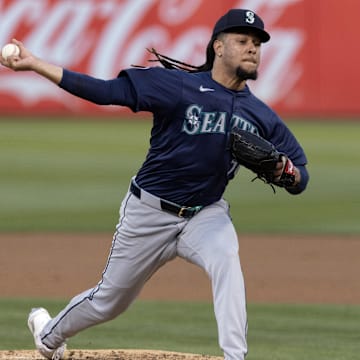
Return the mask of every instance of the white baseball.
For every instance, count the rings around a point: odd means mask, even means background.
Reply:
[[[6,44],[2,49],[1,55],[6,61],[8,57],[11,56],[18,56],[20,53],[20,49],[16,44],[10,43],[8,44]]]

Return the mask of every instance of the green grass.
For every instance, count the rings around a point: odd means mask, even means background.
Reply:
[[[0,217],[0,231],[97,231],[112,230],[118,219],[118,208],[128,186],[131,177],[141,164],[149,144],[147,133],[150,122],[133,121],[131,125],[124,123],[104,122],[67,122],[57,121],[41,122],[28,121],[24,122],[0,122],[0,169],[3,169],[0,178],[0,196],[1,200]]]
[[[142,164],[149,146],[149,136],[151,121],[137,118],[130,121],[65,121],[54,119],[38,121],[31,119],[9,121],[3,118],[0,125],[0,231],[107,231],[112,232],[118,218],[118,210],[131,178]],[[360,122],[339,122],[293,121],[288,124],[302,144],[308,156],[311,179],[307,191],[299,196],[291,196],[280,188],[275,196],[270,187],[260,181],[250,182],[254,175],[244,168],[231,183],[225,194],[231,205],[232,217],[239,232],[246,233],[315,233],[360,234],[360,224],[358,217],[360,206],[360,193],[358,189],[360,174]]]
[[[342,360],[354,360],[359,358],[360,344],[359,326],[360,318],[360,307],[341,305],[274,305],[250,304],[248,307],[249,327],[248,341],[249,345],[249,354],[246,360],[302,360],[306,359],[327,360],[331,359]],[[113,321],[88,329],[72,338],[68,343],[70,349],[83,348],[89,349],[110,348],[126,349],[128,348],[153,349],[207,354],[220,356],[221,352],[218,346],[216,325],[211,303],[187,303],[138,301],[125,313]],[[30,299],[1,299],[0,304],[0,336],[1,340],[0,349],[33,349],[32,339],[26,325],[27,315],[30,307],[34,305],[46,306],[53,315],[66,304],[62,301],[49,301]]]

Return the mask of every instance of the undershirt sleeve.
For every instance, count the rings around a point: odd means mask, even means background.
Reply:
[[[59,86],[66,91],[78,97],[100,105],[119,105],[129,107],[131,110],[136,111],[137,96],[134,88],[127,75],[110,80],[102,80],[83,74],[63,69],[63,76]]]

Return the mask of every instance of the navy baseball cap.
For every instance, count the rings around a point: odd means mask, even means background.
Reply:
[[[256,14],[253,11],[245,9],[231,9],[217,21],[214,27],[213,32],[213,37],[221,32],[231,32],[231,30],[237,31],[246,30],[250,30],[255,32],[259,37],[262,42],[266,42],[270,40],[270,36],[264,29],[264,23],[262,19]]]

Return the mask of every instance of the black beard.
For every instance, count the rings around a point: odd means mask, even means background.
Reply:
[[[256,80],[258,76],[258,74],[257,70],[251,72],[244,70],[240,65],[236,70],[236,74],[238,78],[242,81],[247,80]]]

